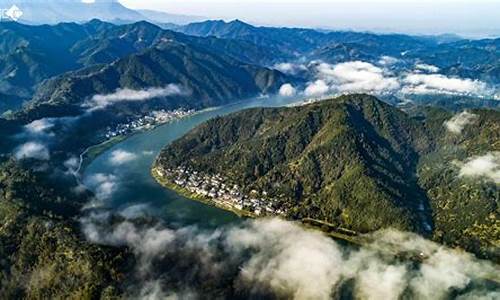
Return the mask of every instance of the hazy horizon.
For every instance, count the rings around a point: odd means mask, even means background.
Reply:
[[[139,9],[150,9],[175,14],[201,16],[211,19],[220,19],[228,21],[237,19],[257,25],[315,28],[383,32],[395,32],[411,34],[439,34],[448,33],[457,34],[468,37],[491,37],[500,35],[500,19],[497,14],[500,9],[500,2],[493,0],[465,1],[452,1],[448,0],[432,1],[428,0],[418,1],[411,0],[406,2],[390,0],[378,1],[356,0],[314,0],[310,2],[303,0],[243,0],[236,3],[230,0],[191,0],[175,1],[147,0],[139,2],[131,0],[119,0],[122,4],[130,8]]]

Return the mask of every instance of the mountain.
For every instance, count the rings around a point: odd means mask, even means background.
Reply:
[[[0,27],[3,37],[0,43],[0,92],[15,98],[27,99],[31,98],[33,91],[40,82],[53,76],[82,67],[79,61],[84,53],[78,53],[72,50],[73,46],[80,41],[85,39],[101,30],[108,28],[113,25],[107,23],[95,24],[80,25],[73,23],[63,23],[53,26],[30,26],[12,22],[1,22]]]
[[[276,197],[292,218],[314,218],[343,226],[356,231],[365,232],[391,226],[425,232],[426,228],[419,218],[419,209],[427,200],[418,188],[414,174],[419,152],[424,152],[429,143],[422,129],[402,112],[370,96],[352,95],[297,108],[255,109],[213,120],[199,127],[164,150],[158,160],[158,164],[167,169],[186,167],[236,180],[233,184],[243,186],[247,194],[252,190],[265,191],[271,197]]]
[[[100,65],[65,74],[47,81],[41,85],[33,99],[20,115],[32,120],[43,117],[58,117],[82,112],[82,105],[94,95],[101,94],[113,94],[117,89],[126,88],[137,90],[142,90],[150,88],[162,88],[170,84],[176,84],[185,89],[188,94],[171,97],[160,97],[153,101],[144,102],[140,101],[125,103],[118,107],[127,107],[136,113],[141,110],[147,110],[153,107],[172,109],[181,107],[188,108],[204,108],[219,105],[240,99],[256,96],[262,93],[274,93],[287,79],[284,75],[277,71],[243,63],[228,57],[216,55],[203,49],[170,40],[166,40],[153,47],[115,61],[110,64]]]
[[[435,136],[436,150],[421,158],[417,171],[420,186],[426,190],[433,213],[434,229],[434,240],[455,247],[460,247],[484,257],[494,257],[498,261],[500,257],[498,250],[500,246],[500,221],[499,217],[500,195],[498,176],[496,181],[482,178],[460,176],[460,170],[463,163],[475,159],[482,158],[488,166],[487,157],[500,154],[500,112],[496,110],[475,109],[468,112],[474,116],[474,121],[467,124],[459,134],[449,133],[442,124],[454,116],[447,112],[433,108],[426,108],[424,114],[428,131]],[[482,160],[475,160],[479,165]]]
[[[68,184],[56,185],[45,177],[13,162],[13,160],[0,165],[0,222],[2,226],[0,233],[0,293],[4,299],[28,298],[114,298],[121,294],[120,285],[124,280],[130,255],[126,249],[107,247],[91,244],[82,237],[79,223],[73,219],[78,216],[83,205],[88,199],[85,193],[77,195],[67,188]]]
[[[412,71],[416,63],[423,63],[438,66],[441,74],[481,80],[494,84],[500,83],[498,62],[500,61],[499,39],[468,40],[459,38],[455,36],[412,36],[400,34],[376,34],[365,32],[335,31],[322,31],[310,29],[292,28],[258,27],[236,20],[231,22],[217,21],[207,21],[172,27],[173,30],[196,36],[213,36],[221,38],[243,40],[271,50],[283,60],[305,62],[319,59],[329,63],[337,63],[356,60],[360,60],[377,64],[382,56],[390,56],[399,60],[399,64],[393,67],[400,71]]]
[[[456,161],[465,161],[470,157],[498,151],[500,115],[498,111],[480,110],[473,111],[478,117],[477,125],[467,129],[465,136],[453,136],[442,125],[454,115],[440,109],[424,109],[426,113],[411,116],[370,96],[362,95],[350,95],[299,107],[253,109],[209,121],[195,129],[163,150],[154,167],[163,174],[159,180],[184,193],[186,181],[200,189],[206,184],[193,179],[214,176],[226,186],[239,186],[242,197],[261,199],[263,207],[279,212],[284,211],[287,217],[293,219],[313,219],[332,224],[341,228],[362,233],[388,227],[392,227],[424,233],[443,243],[464,248],[481,256],[498,259],[498,208],[500,197],[494,183],[459,177]],[[225,193],[215,189],[207,193]],[[244,210],[257,211],[250,206]]]
[[[30,99],[39,84],[43,81],[66,72],[96,65],[110,63],[117,59],[145,50],[163,41],[170,40],[198,47],[218,55],[222,54],[246,63],[267,65],[276,60],[279,56],[272,52],[245,41],[220,39],[212,37],[203,38],[189,36],[163,29],[145,21],[118,26],[95,19],[85,24],[63,23],[52,26],[47,25],[37,26],[32,26],[11,22],[0,23],[0,29],[3,35],[0,45],[0,93],[6,95],[1,98],[0,111],[19,108],[22,103]]]
[[[422,38],[396,34],[380,35],[367,33],[344,31],[320,31],[311,29],[293,28],[261,27],[256,27],[238,20],[229,22],[219,21],[208,21],[189,24],[185,26],[181,26],[173,29],[190,35],[201,36],[212,36],[231,39],[245,40],[261,46],[270,47],[279,51],[290,58],[296,58],[322,48],[339,43],[352,43],[372,49],[379,48],[373,55],[378,55],[382,52],[391,49],[384,55],[389,55],[393,53],[398,53],[410,49],[418,49],[427,45],[435,45],[436,41]]]

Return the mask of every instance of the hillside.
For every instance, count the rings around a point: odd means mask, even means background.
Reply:
[[[175,28],[175,30],[189,35],[200,36],[212,36],[227,39],[245,40],[257,45],[272,48],[289,58],[298,57],[302,55],[308,55],[315,50],[337,43],[356,43],[377,51],[378,56],[382,51],[389,52],[385,55],[395,54],[408,49],[419,49],[426,46],[435,45],[434,41],[420,38],[402,35],[379,35],[367,33],[344,31],[333,31],[327,32],[310,29],[298,28],[256,27],[238,20],[229,22],[219,21],[207,21],[189,24]]]
[[[113,248],[94,245],[86,241],[82,235],[76,218],[80,213],[80,209],[87,200],[86,195],[77,195],[63,188],[25,168],[11,161],[0,165],[0,255],[0,293],[4,299],[67,298],[113,298],[123,293],[119,286],[124,282],[131,255],[124,248]]]
[[[247,193],[252,190],[265,191],[271,197],[279,198],[282,207],[286,208],[290,217],[297,218],[309,217],[343,225],[356,231],[365,232],[389,226],[426,232],[426,225],[420,220],[426,212],[420,212],[423,203],[427,203],[426,197],[417,187],[414,175],[419,152],[423,152],[429,143],[422,129],[402,112],[369,96],[353,95],[302,107],[277,109],[255,109],[211,121],[193,131],[163,151],[157,163],[166,168],[173,168],[185,165],[196,170],[201,170],[237,180],[234,184],[242,185]]]
[[[18,118],[32,120],[42,117],[60,117],[81,112],[83,104],[93,96],[99,94],[104,95],[113,93],[120,88],[126,88],[134,90],[142,90],[150,88],[161,88],[171,84],[176,84],[184,89],[185,93],[171,97],[159,97],[147,102],[148,108],[155,107],[169,109],[174,109],[179,107],[190,108],[204,108],[223,104],[228,102],[258,95],[262,93],[273,93],[285,82],[286,77],[280,72],[252,65],[245,64],[224,56],[218,56],[197,48],[193,48],[181,43],[166,41],[157,46],[108,64],[62,75],[46,82],[39,88],[34,98],[24,110],[17,115]],[[130,101],[122,105],[130,108],[132,113],[140,111],[144,101]]]
[[[447,132],[442,124],[451,117],[449,113],[431,110],[427,115],[427,125],[436,136],[437,150],[422,158],[418,168],[419,183],[427,192],[433,213],[433,218],[435,226],[434,235],[435,240],[453,246],[459,246],[484,257],[493,256],[500,259],[500,222],[499,218],[500,198],[500,191],[497,182],[480,178],[471,178],[460,176],[460,165],[472,158],[485,157],[489,154],[500,153],[500,112],[491,110],[474,110],[470,112],[478,118],[472,124],[468,124],[459,135]]]
[[[174,186],[189,186],[194,177],[214,176],[227,186],[240,185],[242,194],[264,200],[264,208],[270,207],[280,214],[284,210],[287,217],[294,219],[313,218],[358,232],[367,232],[387,227],[394,227],[433,235],[436,240],[455,246],[460,246],[485,257],[498,257],[494,250],[498,248],[498,209],[499,195],[494,183],[458,178],[458,169],[451,162],[491,151],[498,151],[498,111],[476,111],[480,118],[479,127],[470,127],[463,139],[453,140],[442,124],[453,115],[437,108],[423,117],[414,118],[370,96],[351,95],[300,107],[272,109],[253,109],[207,122],[163,150],[154,168],[165,174],[162,178]],[[450,156],[448,150],[464,148]]]
[[[223,55],[246,63],[267,65],[279,59],[279,55],[246,41],[220,39],[212,37],[205,38],[189,36],[171,31],[165,30],[153,24],[144,21],[125,25],[116,25],[95,19],[84,24],[68,23],[62,23],[52,26],[45,25],[33,26],[12,22],[0,22],[0,29],[2,36],[0,43],[0,94],[6,94],[0,100],[0,112],[12,108],[19,108],[24,100],[30,100],[38,85],[49,78],[71,71],[102,64],[107,64],[124,57],[138,53],[166,41],[173,41],[202,49],[215,55]],[[4,97],[10,97],[7,102]]]

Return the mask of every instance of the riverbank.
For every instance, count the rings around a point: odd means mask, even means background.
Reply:
[[[126,136],[117,136],[107,140],[99,144],[93,145],[89,147],[82,152],[79,157],[79,165],[75,173],[80,174],[85,168],[87,166],[97,157],[115,145],[125,140],[129,136],[125,135]]]
[[[195,193],[190,192],[189,190],[166,180],[159,175],[157,170],[154,166],[151,170],[151,175],[155,180],[159,184],[163,187],[173,191],[182,196],[191,200],[197,201],[202,203],[208,205],[230,212],[242,218],[257,218],[257,215],[247,211],[237,209],[233,207],[219,204],[213,201],[208,197],[203,196]]]
[[[157,168],[154,165],[151,169],[151,175],[155,180],[159,184],[163,187],[172,191],[188,199],[218,208],[232,213],[242,218],[250,218],[255,219],[264,217],[268,217],[268,215],[258,215],[249,211],[241,210],[229,205],[223,205],[219,202],[214,201],[209,197],[194,193],[185,188],[167,180],[160,175]],[[308,229],[320,231],[333,239],[349,243],[354,245],[361,246],[367,243],[366,238],[357,234],[356,232],[341,228],[327,222],[309,218],[305,218],[300,220],[289,220],[289,221],[295,222]],[[273,217],[282,217],[277,215]]]

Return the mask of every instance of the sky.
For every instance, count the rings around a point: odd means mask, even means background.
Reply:
[[[169,13],[202,16],[214,19],[232,20],[236,18],[256,25],[260,25],[308,27],[330,29],[343,29],[364,30],[382,32],[427,33],[431,34],[448,33],[455,33],[467,36],[498,36],[500,32],[500,0],[369,0],[139,0],[120,0],[121,3],[130,8],[144,8],[164,11]]]

